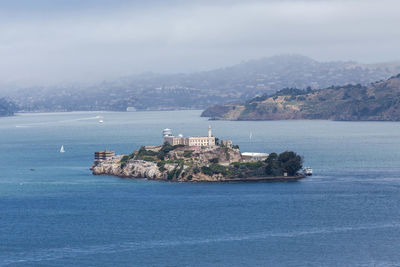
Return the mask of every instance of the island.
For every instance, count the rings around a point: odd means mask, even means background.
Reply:
[[[249,152],[241,153],[238,145],[233,145],[231,140],[221,140],[211,135],[211,126],[207,136],[194,137],[172,136],[171,129],[165,129],[163,133],[164,141],[163,145],[144,146],[128,155],[117,155],[112,151],[107,150],[95,152],[95,159],[91,169],[94,175],[109,175],[127,178],[144,178],[152,180],[158,180],[176,182],[225,182],[268,181],[292,181],[304,178],[305,174],[299,172],[302,168],[303,158],[295,152],[287,151],[280,153],[261,153]]]
[[[386,80],[375,82],[367,86],[350,84],[343,86],[334,86],[324,89],[317,90],[309,88],[304,90],[293,88],[287,88],[270,95],[266,94],[262,96],[256,97],[244,103],[221,105],[215,105],[205,110],[202,114],[203,117],[220,120],[288,120],[311,119],[318,119],[342,121],[400,121],[400,74]]]

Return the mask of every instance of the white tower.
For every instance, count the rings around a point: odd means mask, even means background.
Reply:
[[[212,136],[212,132],[211,125],[209,125],[208,130],[208,137],[211,138]]]

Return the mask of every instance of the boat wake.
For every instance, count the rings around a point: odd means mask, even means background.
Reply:
[[[38,126],[51,125],[64,123],[68,123],[80,121],[93,120],[98,120],[99,116],[94,116],[96,117],[90,117],[73,119],[54,121],[42,122],[23,124],[17,125],[14,127],[20,128],[24,128]]]

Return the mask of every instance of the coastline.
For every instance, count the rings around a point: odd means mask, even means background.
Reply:
[[[170,180],[162,178],[158,179],[153,179],[146,177],[140,177],[125,175],[119,175],[103,173],[104,174],[92,174],[98,176],[107,176],[119,178],[124,179],[136,179],[141,180],[158,181],[162,182],[181,183],[246,183],[269,182],[294,182],[303,179],[308,176],[304,174],[299,174],[295,176],[271,176],[259,177],[237,178],[229,178],[218,180]]]

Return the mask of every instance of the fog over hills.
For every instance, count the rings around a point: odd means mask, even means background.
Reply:
[[[166,1],[154,0],[142,1],[130,0],[2,0],[0,11],[0,84],[26,86],[38,85],[45,86],[63,83],[96,83],[104,80],[111,81],[120,77],[150,71],[158,73],[190,73],[210,70],[235,64],[245,60],[280,54],[299,54],[323,61],[354,60],[358,62],[370,63],[400,60],[398,53],[400,38],[398,32],[400,3],[396,0],[249,0],[245,1],[231,0],[212,1],[208,0],[170,0]]]
[[[223,104],[239,102],[268,93],[272,93],[284,88],[310,88],[315,89],[328,87],[333,85],[360,84],[364,85],[387,78],[400,72],[400,62],[396,62],[376,64],[362,64],[350,61],[320,62],[304,56],[296,55],[280,55],[271,57],[248,61],[228,67],[208,71],[185,74],[164,74],[148,73],[111,80],[96,84],[88,85],[69,85],[45,87],[35,87],[12,90],[6,93],[23,111],[64,111],[87,110],[115,110],[124,111],[130,107],[140,110],[189,109],[202,109],[217,104]]]

